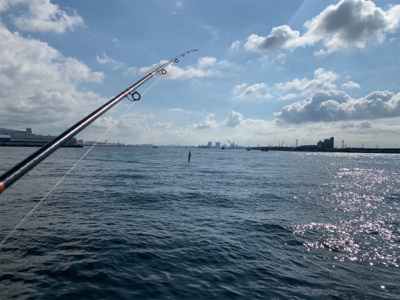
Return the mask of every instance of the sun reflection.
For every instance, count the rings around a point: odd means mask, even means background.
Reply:
[[[293,232],[304,237],[304,245],[310,250],[327,250],[333,253],[333,258],[339,261],[366,262],[371,266],[382,265],[399,267],[400,235],[398,216],[400,212],[399,201],[399,193],[400,181],[399,176],[394,176],[393,171],[367,168],[341,168],[332,176],[333,181],[329,183],[324,183],[319,186],[326,194],[321,197],[325,203],[331,210],[327,214],[323,214],[322,222],[313,222],[292,226]]]

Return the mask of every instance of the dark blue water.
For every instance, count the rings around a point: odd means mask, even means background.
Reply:
[[[9,299],[305,299],[400,299],[400,155],[272,152],[233,150],[192,149],[191,163],[187,162],[188,148],[116,148],[96,147],[71,173],[4,244],[0,254],[0,299]],[[0,241],[10,232],[85,152],[85,149],[61,149],[0,195]],[[27,148],[4,148],[0,149],[0,173],[4,171],[34,150]]]

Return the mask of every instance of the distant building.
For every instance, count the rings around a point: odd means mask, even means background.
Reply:
[[[49,141],[55,138],[55,136],[46,136],[33,134],[31,128],[26,128],[26,131],[21,131],[10,129],[1,129],[0,131],[0,135],[9,135],[11,140],[38,140],[42,141],[44,140]]]
[[[11,138],[10,135],[0,135],[0,142],[6,142],[10,141]]]
[[[299,150],[302,151],[314,151],[318,150],[318,146],[316,145],[302,145],[296,148]]]
[[[48,135],[47,136],[35,134],[32,133],[32,129],[30,128],[26,128],[26,131],[22,131],[10,129],[0,129],[0,136],[9,136],[9,138],[8,142],[13,143],[19,143],[22,145],[40,145],[45,144],[57,137]],[[69,145],[76,145],[76,140],[77,139],[73,138],[66,143]]]
[[[319,141],[317,144],[318,149],[323,150],[321,149],[329,150],[333,150],[334,146],[334,137],[330,137],[330,139],[326,139],[322,142],[323,141]]]
[[[221,143],[220,142],[216,142],[215,145],[216,148],[221,148]]]
[[[86,146],[91,146],[97,143],[95,142],[97,141],[87,141],[83,144]]]
[[[212,142],[210,142],[212,141],[208,142],[207,147],[211,148],[212,146]]]
[[[41,135],[33,134],[31,128],[26,128],[26,131],[21,131],[10,129],[1,129],[0,131],[0,135],[9,135],[11,141],[16,140],[21,140],[38,141],[47,142],[52,140],[57,136],[49,136],[51,135],[45,136]]]

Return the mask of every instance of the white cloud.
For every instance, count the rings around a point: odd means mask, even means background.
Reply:
[[[161,133],[156,129],[152,129],[149,125],[146,119],[153,116],[145,115],[140,116],[133,114],[127,114],[118,121],[110,116],[106,116],[98,118],[93,124],[91,129],[97,132],[102,133],[109,128],[115,124],[111,132],[111,136],[115,139],[121,138],[121,140],[126,140],[127,134],[132,140],[140,141],[138,140],[150,142],[153,138],[159,136]],[[157,128],[157,126],[152,126],[153,128]]]
[[[305,95],[324,89],[335,89],[336,85],[333,83],[338,79],[338,75],[331,71],[326,71],[322,68],[318,68],[314,73],[314,79],[310,80],[306,78],[301,79],[295,79],[291,82],[279,83],[275,84],[276,88],[283,90],[288,90],[295,89],[301,91],[301,95]]]
[[[282,64],[286,63],[285,62],[286,54],[282,53],[278,55],[274,61],[276,61]]]
[[[123,63],[115,60],[109,57],[104,53],[103,52],[103,57],[96,56],[96,61],[100,64],[105,64],[109,65],[112,70],[114,70],[122,68],[124,65]]]
[[[229,60],[225,59],[226,60],[219,61],[216,65],[220,67],[229,67],[234,65],[234,62],[230,62]]]
[[[369,121],[363,121],[361,122],[343,122],[339,125],[341,129],[348,129],[352,128],[361,129],[370,129],[373,127],[371,122]]]
[[[157,123],[153,123],[152,126],[153,127],[157,128],[161,128],[166,129],[171,127],[172,125],[172,123],[170,122],[155,122]]]
[[[342,84],[341,88],[349,89],[353,89],[355,88],[360,89],[360,85],[359,84],[352,81],[349,81],[347,82],[343,84]]]
[[[400,116],[400,93],[396,94],[386,91],[376,91],[363,98],[354,99],[343,92],[333,91],[327,92],[318,92],[302,101],[296,102],[283,108],[281,112],[275,113],[276,120],[277,124],[282,124],[286,123],[293,124],[298,124],[310,122],[329,122],[355,120],[369,120],[385,118],[392,118]]]
[[[183,5],[182,1],[176,1],[175,3],[176,7],[179,7]]]
[[[371,1],[357,0],[342,0],[336,5],[330,5],[321,13],[313,19],[305,24],[308,30],[304,37],[305,43],[311,43],[323,39],[326,47],[328,48],[328,53],[350,45],[354,45],[360,48],[364,48],[367,41],[373,37],[383,40],[385,32],[393,32],[398,28],[400,17],[400,5],[395,6],[385,12]]]
[[[114,42],[115,45],[118,46],[120,45],[120,40],[118,38],[114,38],[113,37],[112,42]]]
[[[281,26],[272,28],[271,34],[266,37],[262,37],[255,34],[250,35],[247,39],[246,43],[244,44],[244,48],[249,51],[258,52],[279,50],[283,48],[287,48],[291,47],[293,41],[295,41],[300,35],[299,31],[293,31],[288,25]]]
[[[115,124],[118,125],[116,124],[117,120],[116,120],[110,116],[102,116],[104,117],[100,117],[94,121],[93,126],[100,127],[106,129],[107,129],[111,127]]]
[[[200,129],[216,129],[218,126],[216,120],[212,119],[215,115],[216,114],[210,113],[205,117],[201,123],[196,123],[192,125],[193,128]]]
[[[168,72],[167,73],[163,78],[167,79],[176,80],[185,80],[193,78],[199,78],[208,76],[212,76],[217,74],[217,72],[213,70],[205,70],[198,68],[190,67],[184,68],[186,69],[180,68],[174,65],[170,65],[168,68]]]
[[[235,127],[239,125],[243,122],[243,115],[240,113],[233,111],[231,111],[228,115],[227,119],[222,123],[228,127]]]
[[[193,113],[191,112],[190,111],[179,108],[172,108],[167,110],[180,112],[183,113],[189,114]]]
[[[181,68],[177,66],[173,63],[166,68],[167,73],[161,77],[164,79],[175,80],[185,80],[194,78],[198,78],[210,76],[216,76],[221,74],[218,68],[225,67],[230,65],[228,61],[224,60],[224,61],[217,62],[217,59],[212,57],[202,57],[198,60],[197,67],[190,66],[185,68]],[[166,60],[163,60],[151,66],[143,67],[138,70],[139,74],[146,74],[158,67],[159,67],[167,62]]]
[[[58,33],[62,33],[68,30],[74,30],[75,28],[84,24],[82,17],[80,16],[74,11],[73,15],[69,15],[56,4],[50,3],[50,0],[2,0],[0,4],[0,10],[5,10],[12,5],[23,5],[28,6],[28,11],[21,16],[15,17],[13,19],[14,24],[21,30],[37,32],[47,32],[52,31]]]
[[[233,42],[231,46],[230,45],[230,50],[238,50],[242,44],[243,43],[239,40],[238,40],[234,42]]]
[[[73,57],[65,57],[58,51],[47,44],[32,38],[25,38],[16,33],[12,33],[0,24],[0,48],[3,52],[0,56],[0,86],[2,98],[0,102],[0,122],[11,127],[24,127],[30,124],[40,124],[51,123],[54,130],[61,127],[65,128],[63,124],[70,124],[80,118],[84,112],[100,105],[106,100],[91,92],[82,92],[77,90],[78,85],[85,82],[101,82],[104,77],[103,72],[93,72],[83,63]],[[62,111],[62,120],[59,116]]]
[[[312,45],[320,41],[324,42],[326,50],[322,49],[316,52],[317,55],[328,53],[353,45],[359,48],[364,48],[367,42],[372,39],[383,41],[387,32],[394,32],[398,29],[400,21],[400,5],[390,7],[386,12],[375,6],[374,2],[362,0],[341,0],[338,4],[329,6],[317,16],[304,24],[307,30],[303,36],[300,36],[299,31],[292,30],[289,26],[285,25],[273,28],[270,34],[266,37],[259,36],[255,34],[250,35],[244,45],[245,49],[253,52],[274,51],[285,49],[291,49],[302,46]]]
[[[293,93],[290,93],[286,95],[279,98],[278,100],[281,101],[285,101],[290,100],[296,97],[297,97],[297,95]]]
[[[235,86],[233,90],[232,89],[232,93],[236,96],[237,96],[242,93],[244,89],[247,85],[248,84],[245,83]]]
[[[285,64],[286,53],[280,53],[276,55],[274,53],[273,55],[267,54],[263,54],[255,60],[251,60],[247,63],[249,64],[256,67],[260,67],[264,68],[266,67],[270,67],[274,64]],[[282,69],[278,67],[276,70]]]
[[[213,57],[201,57],[198,61],[198,65],[200,69],[201,69],[215,65],[217,61],[217,59]]]
[[[138,69],[134,67],[131,67],[127,69],[121,74],[124,76],[136,76],[138,72]]]
[[[263,83],[258,83],[247,87],[247,83],[243,83],[243,84],[235,86],[232,92],[234,99],[238,99],[242,101],[243,101],[247,99],[264,98],[268,98],[268,94],[265,93],[266,89],[266,85]],[[262,94],[261,91],[265,91]]]

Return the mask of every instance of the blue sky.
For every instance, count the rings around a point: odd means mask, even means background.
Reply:
[[[397,1],[371,1],[353,0],[331,1],[311,0],[247,1],[233,0],[199,1],[191,0],[181,1],[59,0],[0,0],[0,128],[24,129],[31,126],[36,133],[57,135],[145,75],[153,67],[189,49],[200,49],[167,68],[168,73],[158,80],[121,119],[104,138],[112,142],[194,145],[205,144],[209,141],[227,143],[227,139],[241,145],[276,145],[284,140],[285,145],[312,144],[331,136],[335,137],[336,147],[341,147],[341,140],[351,147],[400,147],[400,6]],[[131,103],[125,99],[77,136],[86,140],[96,140],[121,116]],[[137,90],[143,93],[159,76]]]

